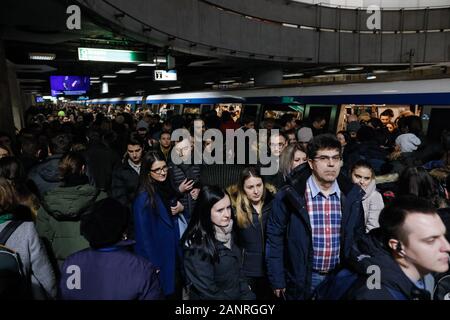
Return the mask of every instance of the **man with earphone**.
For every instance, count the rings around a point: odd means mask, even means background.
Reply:
[[[353,286],[348,292],[346,298],[360,300],[427,300],[431,298],[430,294],[425,288],[424,278],[434,273],[443,273],[449,270],[449,259],[450,245],[446,238],[446,228],[433,206],[426,200],[411,196],[396,198],[390,205],[383,209],[379,217],[380,227],[361,239],[353,248],[351,264],[359,274],[359,281],[355,281]],[[370,266],[377,266],[380,274],[367,274]]]

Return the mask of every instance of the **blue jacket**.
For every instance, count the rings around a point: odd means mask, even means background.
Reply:
[[[147,260],[132,253],[127,248],[135,242],[130,240],[121,242],[115,246],[98,250],[88,248],[73,254],[66,259],[61,269],[60,296],[63,300],[153,300],[162,298],[162,294],[158,277],[158,270]],[[75,284],[74,278],[78,272],[73,270],[73,266],[79,267],[80,287],[78,288],[68,287],[68,284]]]
[[[179,265],[182,251],[181,251],[178,221],[177,217],[169,214],[159,195],[156,193],[155,204],[155,209],[152,206],[147,192],[142,192],[136,198],[133,206],[135,230],[135,237],[136,243],[135,248],[135,252],[139,255],[146,258],[161,270],[160,275],[161,285],[165,296],[175,293],[175,282],[177,270],[181,269]]]
[[[287,181],[289,183],[278,192],[272,204],[272,213],[269,217],[267,226],[266,259],[269,280],[273,289],[286,288],[286,295],[288,299],[307,299],[311,297],[311,289],[313,254],[312,233],[309,215],[306,206],[305,196],[306,182],[311,175],[310,169],[306,166]],[[342,212],[341,233],[341,263],[348,257],[353,241],[365,233],[364,216],[361,200],[364,193],[360,187],[354,185],[343,176],[338,176],[338,183],[341,193]]]

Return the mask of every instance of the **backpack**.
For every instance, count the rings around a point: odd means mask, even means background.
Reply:
[[[359,287],[362,282],[366,282],[366,277],[361,277],[356,273],[348,269],[344,268],[336,272],[335,272],[327,276],[325,280],[317,287],[313,294],[312,300],[345,300],[350,292],[355,286]],[[386,288],[395,300],[406,300],[407,298],[400,292],[396,290],[389,287]]]
[[[7,300],[24,298],[26,290],[26,281],[21,262],[20,257],[15,251],[4,246],[11,235],[24,221],[10,221],[0,233],[0,300],[9,299]]]

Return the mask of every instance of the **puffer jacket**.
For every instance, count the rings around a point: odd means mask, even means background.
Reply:
[[[80,233],[80,221],[81,215],[87,211],[95,202],[106,198],[107,194],[90,185],[86,184],[70,187],[59,187],[44,196],[41,207],[38,212],[37,216],[36,227],[39,235],[45,240],[47,245],[50,245],[55,258],[60,266],[68,256],[75,252],[89,247],[88,243]]]
[[[381,210],[384,208],[384,202],[382,196],[376,189],[376,184],[375,180],[372,180],[368,187],[364,190],[365,192],[362,203],[364,211],[365,220],[366,232],[379,227],[379,223],[378,221]]]

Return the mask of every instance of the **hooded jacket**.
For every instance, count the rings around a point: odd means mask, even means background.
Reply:
[[[377,234],[377,229],[373,232],[360,238],[352,248],[349,260],[349,265],[353,271],[359,273],[359,278],[347,294],[347,299],[354,300],[430,300],[430,294],[425,290],[418,288],[406,275],[381,242]],[[369,270],[369,266],[378,266],[381,273],[379,278],[381,283],[380,289],[369,289],[366,283],[366,278],[374,273]]]
[[[384,204],[382,196],[376,189],[376,183],[374,178],[365,190],[365,194],[362,201],[364,212],[365,219],[366,233],[373,229],[379,227],[379,216],[381,211],[384,207]]]
[[[44,194],[53,189],[61,185],[62,180],[61,179],[58,168],[59,163],[62,156],[60,153],[55,155],[51,156],[42,162],[34,166],[31,170],[28,176],[29,178],[34,184],[41,198],[42,198]]]
[[[269,281],[274,289],[286,288],[286,295],[288,299],[308,299],[312,296],[311,288],[313,255],[312,232],[309,214],[306,208],[305,192],[307,180],[311,175],[310,167],[304,166],[290,178],[285,186],[276,194],[272,207],[272,213],[269,218],[267,226],[266,259]],[[340,246],[341,264],[348,257],[351,247],[355,240],[365,233],[363,210],[361,204],[362,197],[364,193],[360,187],[353,184],[341,174],[337,180],[341,193],[341,208],[342,212]]]
[[[38,212],[37,216],[36,227],[39,234],[51,246],[54,256],[60,265],[70,254],[89,247],[88,243],[80,233],[80,218],[94,203],[107,197],[106,193],[100,191],[91,185],[86,184],[70,187],[59,187],[44,196],[41,207]]]

